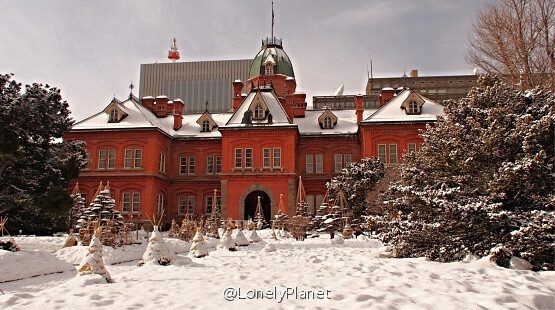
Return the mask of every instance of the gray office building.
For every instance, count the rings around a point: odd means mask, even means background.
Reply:
[[[232,81],[237,80],[242,80],[245,86],[243,91],[246,92],[247,79],[252,61],[250,58],[242,60],[201,61],[195,62],[185,62],[142,64],[140,68],[140,77],[139,94],[140,98],[148,96],[155,97],[165,95],[171,100],[178,98],[185,103],[184,113],[195,113],[204,111],[206,102],[210,103],[208,107],[211,112],[220,112],[232,110]]]

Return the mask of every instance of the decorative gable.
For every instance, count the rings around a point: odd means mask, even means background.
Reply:
[[[248,109],[251,112],[252,120],[262,120],[266,119],[267,115],[268,115],[269,111],[268,107],[263,98],[260,92],[255,95],[255,96],[250,105]]]
[[[201,132],[209,132],[218,127],[217,123],[215,122],[208,111],[205,111],[201,116],[196,122],[201,128]]]
[[[128,113],[126,113],[121,105],[121,103],[118,99],[114,98],[110,103],[110,104],[102,111],[108,115],[108,122],[111,123],[116,123],[120,121],[128,115]]]
[[[327,109],[318,117],[318,121],[321,129],[333,129],[337,124],[338,119],[336,115],[333,114],[329,108],[325,108]]]
[[[415,92],[411,92],[407,98],[403,101],[401,105],[401,109],[404,109],[406,114],[411,115],[417,114],[421,114],[422,105],[425,103],[424,99],[416,93]]]

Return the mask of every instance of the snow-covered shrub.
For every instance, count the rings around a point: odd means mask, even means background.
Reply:
[[[230,251],[236,251],[235,242],[232,237],[232,232],[231,228],[227,228],[226,232],[224,233],[217,246],[217,249],[226,249]]]
[[[154,229],[148,243],[147,248],[142,258],[141,265],[148,262],[154,262],[160,265],[168,265],[171,263],[172,255],[165,244],[164,239],[157,226],[154,226]]]
[[[200,258],[205,256],[208,255],[208,248],[204,240],[203,235],[201,230],[197,230],[197,231],[192,241],[193,241],[189,252],[189,256],[193,256],[197,258]]]
[[[96,233],[91,239],[87,254],[83,259],[78,269],[78,275],[87,275],[96,274],[100,275],[105,278],[108,283],[112,283],[113,281],[109,273],[106,269],[104,263],[102,252],[102,243],[98,237],[99,233]]]
[[[425,256],[440,261],[460,260],[470,253],[481,257],[491,254],[496,263],[507,267],[512,256],[519,257],[530,262],[535,270],[554,269],[555,243],[555,173],[555,130],[555,95],[540,88],[522,92],[503,84],[499,79],[486,76],[479,79],[480,87],[474,89],[458,103],[450,101],[445,108],[445,116],[438,119],[436,126],[429,126],[423,134],[424,144],[418,153],[407,154],[401,171],[402,180],[386,192],[384,216],[373,216],[369,220],[383,241],[393,244],[397,257]]]
[[[384,177],[385,169],[385,165],[376,157],[371,158],[365,158],[359,163],[352,163],[341,170],[341,174],[331,179],[331,181],[327,183],[327,186],[331,200],[332,200],[336,197],[340,190],[343,190],[346,198],[356,217],[360,216],[366,208],[366,201],[367,193],[374,188],[379,181]]]
[[[251,229],[250,235],[248,239],[251,243],[261,242],[262,240],[258,235],[255,229],[253,229],[252,231]]]
[[[242,229],[239,228],[237,234],[235,238],[235,244],[238,246],[248,246],[250,243],[245,236],[242,230]]]

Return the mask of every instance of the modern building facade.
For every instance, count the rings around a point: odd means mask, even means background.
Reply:
[[[212,111],[227,112],[231,110],[230,104],[232,96],[232,82],[236,80],[246,81],[249,74],[252,59],[237,60],[205,61],[142,64],[140,68],[139,98],[149,96],[156,97],[164,94],[171,100],[180,99],[187,103],[185,113],[203,112],[207,101]]]
[[[465,97],[472,88],[477,86],[478,75],[461,75],[439,76],[418,76],[418,70],[412,70],[409,76],[382,78],[369,78],[366,89],[366,95],[378,96],[384,88],[388,89],[409,88],[430,99],[440,103],[449,99],[457,101]]]
[[[443,114],[443,107],[418,93],[407,89],[380,92],[380,102],[365,107],[363,95],[353,96],[353,107],[307,109],[305,94],[297,92],[292,63],[283,49],[281,40],[266,38],[262,43],[261,50],[251,62],[247,81],[234,81],[230,86],[232,94],[229,104],[233,109],[229,112],[214,112],[211,105],[199,113],[187,113],[188,97],[172,100],[167,96],[145,96],[140,99],[131,94],[125,101],[113,100],[100,112],[74,125],[64,138],[85,141],[89,164],[78,177],[79,187],[89,203],[100,182],[110,182],[110,188],[119,208],[128,220],[144,222],[153,214],[164,215],[165,222],[191,215],[197,218],[210,213],[213,208],[220,208],[224,218],[243,219],[253,217],[259,196],[267,222],[274,216],[281,202],[290,216],[294,215],[298,183],[301,177],[306,192],[309,209],[313,212],[326,193],[326,182],[340,173],[342,168],[365,157],[377,156],[386,163],[395,164],[402,161],[405,152],[419,152],[422,141],[420,131],[436,121],[436,117]]]

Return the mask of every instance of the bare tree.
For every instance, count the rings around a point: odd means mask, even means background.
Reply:
[[[485,9],[479,12],[474,22],[467,55],[467,61],[487,73],[497,75],[508,83],[524,89],[541,85],[555,91],[555,0],[495,0],[495,2],[486,5]]]

